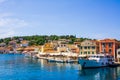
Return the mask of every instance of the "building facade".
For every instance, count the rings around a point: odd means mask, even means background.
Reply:
[[[115,59],[117,56],[116,52],[117,52],[118,47],[119,49],[119,42],[115,39],[103,39],[105,40],[100,40],[99,43],[99,49],[100,53],[103,53],[108,54],[114,56]]]
[[[22,41],[21,42],[20,46],[23,47],[28,47],[29,45],[29,41],[24,40]]]
[[[79,54],[80,52],[80,50],[78,46],[74,44],[68,44],[67,47],[70,52]]]
[[[90,40],[86,40],[82,42],[80,48],[80,55],[86,55],[97,54],[99,52],[99,48],[98,43],[97,41]]]
[[[117,61],[120,62],[120,48],[118,49],[117,50]]]

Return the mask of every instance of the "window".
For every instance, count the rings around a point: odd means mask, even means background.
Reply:
[[[84,52],[84,54],[87,54],[87,52]]]
[[[82,52],[81,53],[82,55]]]
[[[92,49],[95,49],[95,46],[92,46]]]
[[[90,49],[90,46],[88,46],[88,49]]]
[[[112,47],[112,43],[108,43],[109,47],[111,48]]]
[[[120,55],[120,52],[118,52],[118,55]]]
[[[94,52],[91,53],[94,54]]]
[[[86,45],[84,48],[85,49],[87,49]]]
[[[109,49],[109,53],[112,53],[112,51],[113,50]]]
[[[81,48],[82,50],[82,47]]]
[[[104,43],[102,43],[102,47],[105,47],[107,45]]]

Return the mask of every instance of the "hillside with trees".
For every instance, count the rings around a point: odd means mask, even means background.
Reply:
[[[73,44],[75,42],[81,42],[87,39],[90,39],[88,38],[77,38],[76,36],[72,35],[60,35],[62,36],[53,35],[47,36],[49,35],[35,35],[31,36],[17,36],[10,38],[12,37],[1,39],[0,38],[0,43],[6,43],[8,45],[9,42],[13,40],[17,40],[15,41],[19,44],[21,40],[21,39],[29,41],[29,45],[42,45],[50,41],[62,39],[66,39],[70,40],[69,44]]]

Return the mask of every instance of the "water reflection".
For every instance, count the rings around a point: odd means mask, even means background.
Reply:
[[[89,69],[79,70],[79,66],[80,68],[79,64],[73,64],[59,63],[50,63],[44,60],[39,60],[37,61],[41,64],[42,68],[45,68],[46,66],[46,70],[53,72],[51,71],[57,71],[55,70],[63,72],[62,71],[64,72],[67,71],[69,72],[69,70],[76,72],[74,71],[78,71],[78,74],[75,75],[78,77],[77,80],[117,80],[118,74],[120,77],[120,67],[116,68],[107,68],[109,67],[103,68]]]
[[[68,63],[60,63],[50,62],[46,61],[48,60],[38,59],[38,63],[41,64],[41,68],[46,68],[44,67],[50,68],[51,66],[52,70],[54,66],[55,67],[59,70],[65,69],[66,68],[70,70],[71,69],[78,69],[79,65],[80,64],[74,64],[70,63],[72,64]]]
[[[82,79],[87,80],[117,80],[117,75],[116,71],[117,73],[117,68],[99,68],[95,69],[87,69],[79,71],[80,80],[82,77]]]
[[[52,63],[45,61],[47,60],[39,59],[35,59],[25,58],[24,56],[20,55],[1,55],[0,60],[1,61],[0,68],[0,80],[120,80],[120,67],[115,68],[111,68],[105,67],[107,68],[88,69],[80,70],[80,65],[78,64],[61,63]]]

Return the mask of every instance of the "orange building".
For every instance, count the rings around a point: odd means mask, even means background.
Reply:
[[[66,48],[68,48],[71,52],[79,54],[80,52],[80,50],[78,46],[74,44],[70,44],[72,45],[68,44]]]
[[[106,53],[111,55],[115,57],[113,58],[116,58],[116,52],[119,47],[119,42],[115,39],[103,39],[105,40],[100,40],[99,43],[99,49],[100,53]]]

